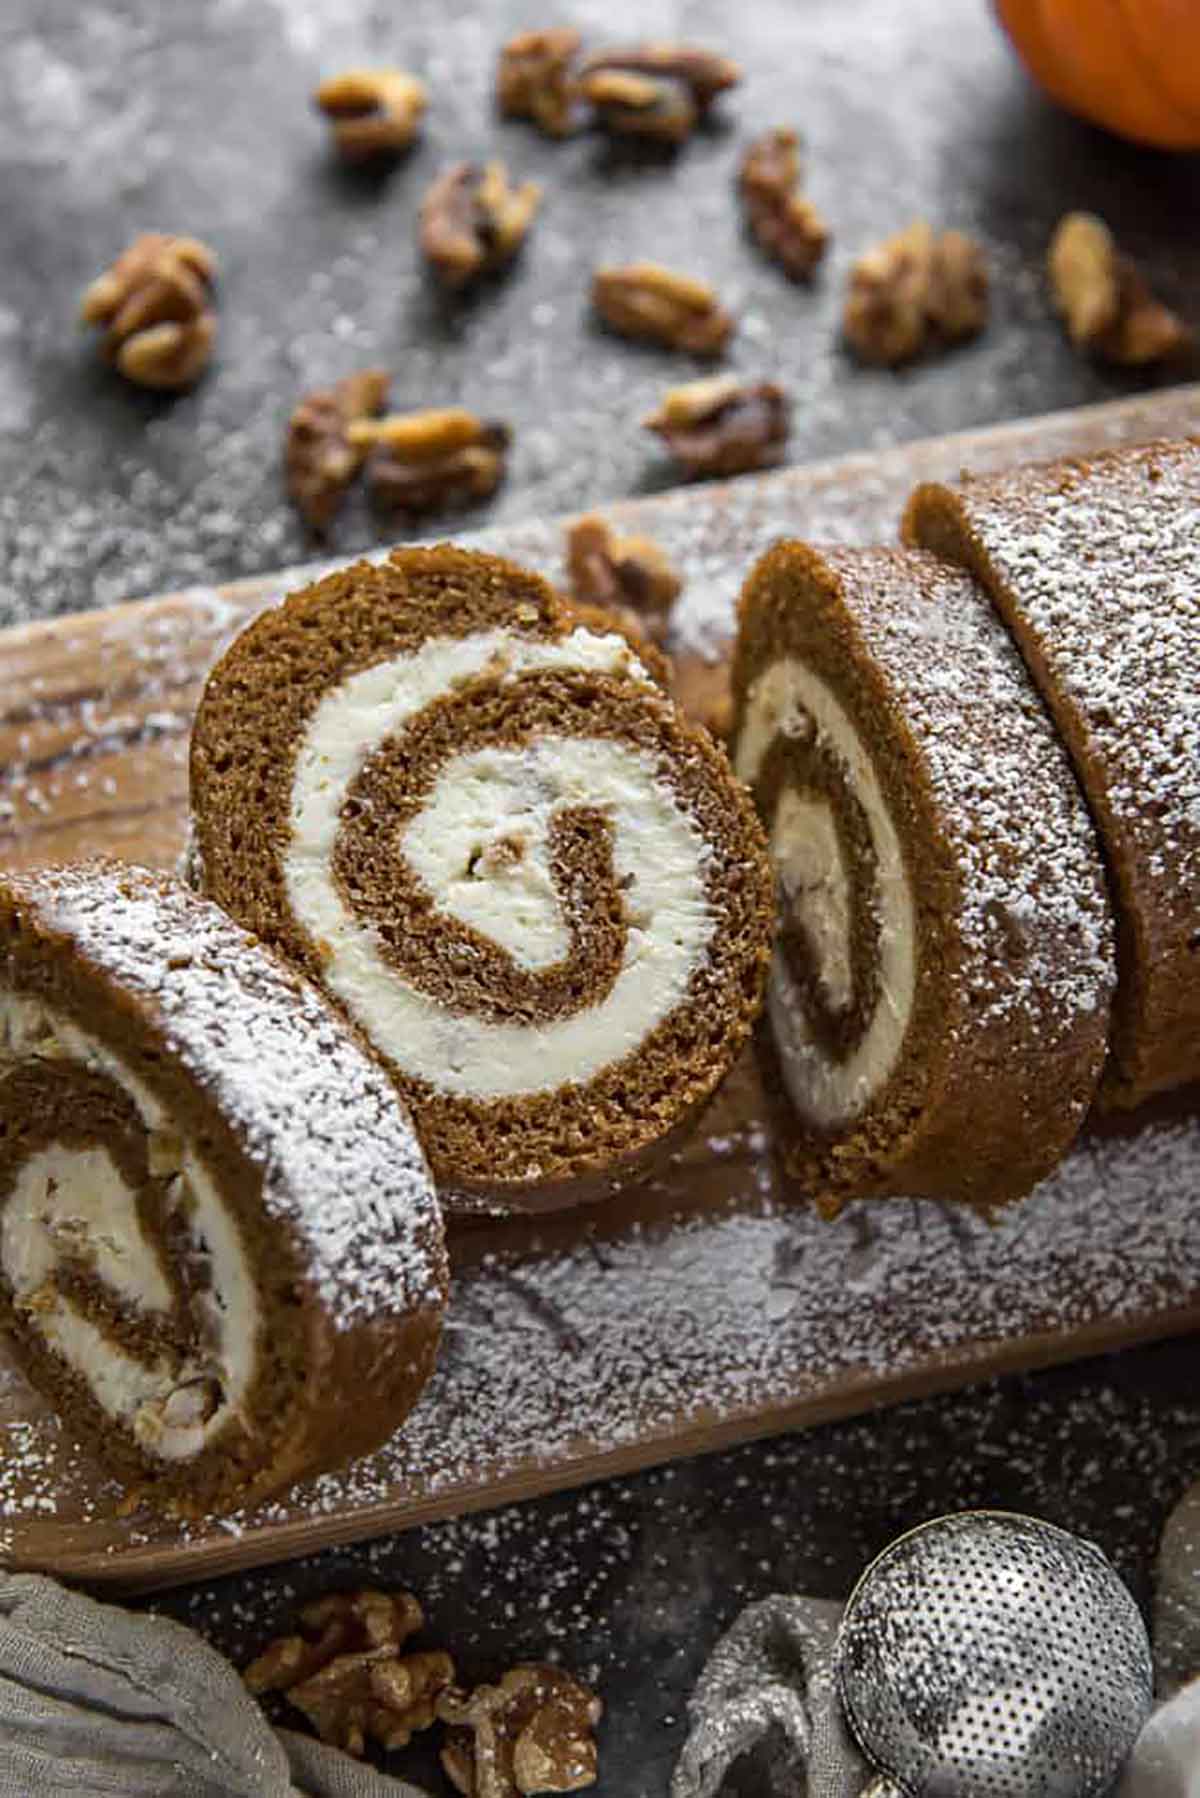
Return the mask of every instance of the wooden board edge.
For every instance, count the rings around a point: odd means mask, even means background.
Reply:
[[[442,1492],[416,1502],[385,1501],[347,1515],[299,1519],[255,1532],[165,1548],[160,1546],[57,1556],[52,1567],[14,1554],[5,1558],[7,1571],[43,1572],[131,1596],[221,1577],[457,1517],[495,1509],[683,1459],[692,1459],[769,1437],[856,1417],[909,1401],[958,1390],[1003,1375],[1043,1369],[1200,1330],[1200,1295],[1185,1305],[1114,1322],[1100,1318],[1068,1332],[1047,1329],[1022,1338],[978,1343],[965,1355],[948,1349],[890,1378],[867,1368],[792,1404],[767,1408],[746,1407],[712,1420],[698,1419],[680,1431],[647,1435],[637,1442],[585,1453],[551,1467],[528,1465],[496,1478],[487,1488]]]

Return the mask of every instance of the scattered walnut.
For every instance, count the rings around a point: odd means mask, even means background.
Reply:
[[[765,133],[748,147],[739,170],[739,187],[749,226],[758,243],[794,280],[810,277],[826,251],[829,235],[827,226],[813,203],[800,192],[800,164],[797,133],[781,128]]]
[[[496,1686],[481,1685],[469,1696],[457,1691],[444,1692],[437,1704],[437,1715],[451,1727],[441,1760],[449,1779],[466,1798],[524,1798],[527,1794],[576,1791],[595,1782],[598,1758],[592,1732],[603,1711],[600,1700],[564,1670],[544,1662],[513,1667]]]
[[[421,1608],[411,1595],[363,1591],[353,1594],[335,1594],[305,1606],[300,1613],[301,1634],[279,1638],[245,1670],[243,1678],[251,1693],[278,1691],[307,1716],[322,1739],[360,1756],[369,1737],[388,1749],[405,1746],[413,1734],[433,1723],[437,1697],[453,1683],[454,1669],[450,1657],[438,1651],[400,1655],[401,1646],[423,1623]]]
[[[451,165],[434,182],[421,205],[420,240],[424,255],[447,285],[460,286],[511,261],[520,247],[541,201],[541,188],[532,181],[513,188],[503,163],[493,161],[484,165],[462,162]]]
[[[348,427],[347,436],[352,447],[369,451],[366,476],[375,500],[384,507],[414,513],[432,511],[490,496],[503,477],[510,434],[505,424],[482,420],[463,408],[446,408],[357,421]]]
[[[782,389],[774,382],[746,383],[731,375],[684,384],[668,392],[659,407],[642,422],[658,434],[690,476],[729,475],[770,466],[780,461],[790,428],[790,404]]]
[[[152,389],[175,390],[193,384],[208,363],[216,333],[216,318],[211,304],[216,258],[206,245],[193,238],[153,233],[137,237],[110,268],[89,285],[80,303],[83,322],[107,327],[102,352],[129,380]]]
[[[733,330],[733,321],[709,286],[693,278],[674,273],[658,265],[646,262],[595,270],[591,294],[595,308],[612,329],[627,336],[651,340],[669,347],[706,355],[720,353]]]
[[[300,400],[289,421],[284,451],[288,493],[313,530],[326,530],[364,459],[367,448],[349,442],[347,427],[378,412],[387,401],[389,378],[385,371],[372,368],[350,376],[328,388],[315,390]]]
[[[1107,226],[1095,215],[1077,212],[1066,215],[1057,227],[1048,252],[1048,269],[1056,307],[1063,316],[1072,344],[1112,363],[1138,365],[1167,359],[1190,346],[1193,334],[1177,315],[1155,298],[1134,262],[1119,250]]]
[[[569,27],[522,33],[509,41],[501,50],[498,66],[496,91],[499,110],[506,116],[531,119],[548,135],[559,138],[570,133],[576,89],[571,67],[582,41],[580,33]]]
[[[612,611],[622,621],[631,613],[635,626],[653,642],[661,643],[667,615],[682,586],[681,579],[662,549],[650,539],[636,535],[620,539],[602,517],[592,514],[580,518],[569,529],[567,539],[567,565],[572,597],[581,605]]]
[[[421,80],[398,68],[351,69],[324,82],[315,92],[315,103],[331,121],[336,146],[346,160],[357,161],[397,154],[408,148],[417,136],[427,105],[427,91]]]
[[[955,230],[936,235],[926,220],[917,220],[904,231],[869,250],[853,267],[844,313],[844,329],[848,342],[863,360],[890,365],[900,364],[927,349],[975,336],[987,322],[988,282],[981,251],[971,239]]]
[[[637,136],[674,144],[682,143],[690,134],[696,122],[697,111],[690,89],[681,81],[668,77],[644,74],[617,68],[600,68],[582,77],[579,83],[580,94],[592,108],[596,122],[614,135]]]
[[[684,43],[656,41],[594,53],[585,60],[580,73],[584,79],[600,71],[619,71],[678,83],[687,90],[697,110],[705,112],[719,93],[737,85],[741,78],[740,66],[724,56]]]

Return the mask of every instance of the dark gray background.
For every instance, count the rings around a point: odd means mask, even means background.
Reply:
[[[797,400],[793,457],[808,459],[1127,392],[1148,379],[1100,372],[1072,356],[1048,310],[1039,268],[1052,224],[1069,205],[1101,210],[1168,300],[1200,321],[1200,161],[1133,150],[1056,114],[1028,88],[980,0],[785,0],[535,7],[344,0],[4,1],[0,10],[0,624],[279,566],[312,549],[280,494],[280,429],[297,392],[369,361],[393,367],[397,405],[461,401],[515,428],[510,480],[482,520],[545,514],[665,484],[667,473],[636,420],[689,365],[603,337],[586,318],[591,263],[647,255],[711,279],[742,320],[731,363],[784,380]],[[1179,1342],[852,1422],[156,1601],[242,1656],[286,1619],[293,1596],[363,1579],[412,1584],[471,1678],[549,1650],[597,1679],[609,1706],[598,1798],[663,1798],[695,1671],[741,1603],[776,1588],[843,1594],[864,1560],[898,1530],[938,1511],[985,1502],[1030,1509],[1096,1536],[1145,1600],[1154,1546],[1168,1507],[1200,1469],[1200,1399],[1195,1342]],[[592,137],[557,146],[490,114],[494,50],[510,31],[566,17],[597,41],[631,34],[682,34],[737,55],[748,76],[712,126],[676,157],[613,152]],[[992,325],[976,346],[898,376],[855,368],[835,342],[845,268],[857,251],[920,214],[976,232],[987,249],[995,286]],[[79,290],[139,229],[185,230],[209,240],[222,258],[220,342],[213,371],[194,393],[169,401],[137,393],[103,369],[73,321]],[[442,160],[491,150],[546,184],[546,203],[520,266],[472,300],[447,308],[432,295],[413,256],[418,196]],[[805,133],[810,189],[832,222],[834,247],[813,289],[795,289],[745,243],[730,191],[738,147],[751,132],[788,122]],[[346,174],[333,163],[307,98],[318,77],[361,59],[399,61],[427,77],[433,95],[424,143],[385,178]],[[349,551],[378,539],[362,507],[350,509],[333,541]]]

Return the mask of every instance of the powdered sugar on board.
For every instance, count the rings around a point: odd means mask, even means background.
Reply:
[[[265,1211],[289,1224],[301,1241],[309,1271],[336,1326],[344,1328],[438,1303],[445,1271],[432,1182],[416,1136],[388,1081],[322,1000],[214,905],[152,873],[106,864],[16,878],[18,901],[42,930],[64,938],[118,990],[113,1010],[131,1003],[180,1070],[210,1096],[261,1173]]]
[[[161,1579],[163,1549],[180,1579],[214,1567],[247,1564],[542,1489],[888,1400],[914,1390],[1070,1352],[1071,1339],[1092,1330],[1089,1347],[1200,1320],[1200,1241],[1193,1216],[1200,1175],[1200,1135],[1195,1114],[1181,1113],[1125,1135],[1087,1138],[1039,1192],[989,1226],[957,1208],[904,1199],[853,1205],[831,1224],[780,1190],[749,1062],[722,1095],[707,1123],[659,1185],[592,1218],[465,1227],[455,1241],[456,1274],[443,1352],[433,1382],[404,1428],[375,1456],[308,1482],[251,1513],[186,1528],[117,1513],[119,1494],[74,1457],[52,1420],[20,1408],[0,1471],[3,1550],[14,1565],[45,1565],[99,1579],[135,1581],[142,1566]],[[54,1516],[25,1508],[49,1495]]]

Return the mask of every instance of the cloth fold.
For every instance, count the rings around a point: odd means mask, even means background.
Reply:
[[[69,1798],[70,1793],[119,1798],[428,1798],[419,1790],[298,1734],[274,1730],[230,1663],[193,1631],[169,1619],[135,1614],[67,1590],[38,1575],[8,1575],[0,1578],[0,1798]]]

